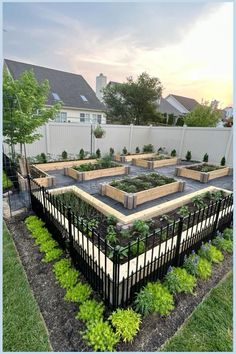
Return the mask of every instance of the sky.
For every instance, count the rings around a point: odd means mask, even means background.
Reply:
[[[80,74],[87,80],[91,87],[95,90],[96,76],[102,73],[107,76],[108,81],[125,82],[127,77],[131,76],[135,79],[144,71],[160,79],[164,88],[163,97],[171,93],[194,98],[200,102],[217,99],[221,108],[232,105],[233,85],[233,6],[232,2],[214,3],[191,2],[173,3],[138,2],[134,3],[72,3],[4,3],[3,8],[3,54],[5,58]]]

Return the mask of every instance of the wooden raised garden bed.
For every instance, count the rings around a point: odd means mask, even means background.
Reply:
[[[118,154],[114,155],[114,159],[115,161],[124,163],[125,162],[131,162],[134,158],[137,159],[142,159],[152,157],[156,155],[156,153],[141,153],[137,154],[130,154],[124,155]]]
[[[205,183],[213,179],[226,176],[232,174],[232,169],[228,167],[216,166],[204,163],[196,164],[195,164],[187,166],[176,167],[175,171],[175,175],[180,177],[184,177],[192,179]]]
[[[32,179],[41,186],[46,187],[50,187],[54,186],[55,181],[55,177],[50,175],[44,171],[39,168],[38,166],[32,165],[30,166],[30,170],[31,176],[34,178]]]
[[[34,166],[43,171],[56,170],[62,169],[66,167],[71,167],[75,165],[80,165],[86,163],[94,163],[98,160],[94,159],[85,159],[81,160],[76,160],[60,161],[52,162],[42,163],[35,165]]]
[[[64,168],[64,174],[71,177],[76,180],[79,181],[83,181],[95,179],[105,177],[120,175],[129,174],[130,170],[130,166],[118,166],[116,167],[115,167],[99,169],[91,171],[78,171],[72,167],[68,167]]]
[[[176,181],[172,179],[167,179],[165,184],[159,185],[158,184],[153,182],[154,186],[156,184],[158,185],[154,187],[147,188],[148,186],[144,187],[146,190],[138,190],[142,188],[137,188],[137,192],[131,192],[135,186],[135,181],[139,180],[143,176],[139,176],[129,179],[130,184],[134,184],[132,189],[128,190],[123,190],[118,186],[113,186],[110,184],[100,184],[100,193],[117,201],[123,204],[125,208],[130,209],[134,209],[139,205],[152,200],[174,193],[183,191],[185,183],[180,181]],[[123,180],[119,181],[120,185],[122,185],[122,182],[126,182]],[[148,179],[143,183],[149,184]],[[164,176],[160,176],[162,178],[167,178]],[[149,174],[153,176],[154,174]],[[160,175],[155,174],[156,176]],[[148,175],[145,176],[148,178]]]
[[[138,166],[150,169],[153,169],[159,167],[170,165],[178,164],[180,161],[181,160],[176,157],[173,157],[165,155],[161,155],[153,154],[154,155],[149,157],[143,158],[138,158],[132,159],[132,165]]]

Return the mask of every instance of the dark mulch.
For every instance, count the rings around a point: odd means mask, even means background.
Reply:
[[[71,302],[66,302],[63,298],[65,294],[65,290],[58,285],[52,272],[52,265],[50,264],[41,262],[42,254],[38,251],[38,247],[34,245],[34,241],[26,229],[23,222],[24,217],[22,214],[7,221],[6,221],[8,229],[12,235],[26,273],[30,285],[40,309],[48,330],[50,342],[53,350],[62,352],[67,351],[91,351],[91,348],[87,347],[82,339],[80,331],[84,329],[84,325],[74,318],[77,312],[78,312],[77,305]]]
[[[232,267],[232,256],[225,254],[224,262],[213,267],[213,272],[211,277],[208,281],[199,280],[194,295],[188,294],[180,294],[175,297],[175,308],[169,316],[161,316],[157,314],[153,314],[147,317],[143,320],[140,332],[135,339],[132,344],[125,344],[123,343],[119,345],[118,351],[138,351],[151,352],[158,351],[158,349],[166,340],[174,335],[177,330],[191,314],[196,306],[200,303],[210,290],[217,285],[217,284]]]
[[[82,339],[80,331],[84,329],[84,325],[74,318],[77,311],[77,305],[67,302],[63,299],[65,292],[60,286],[56,284],[51,265],[41,262],[42,256],[23,223],[24,216],[22,214],[7,221],[7,225],[12,236],[24,267],[32,290],[38,303],[48,329],[51,344],[54,351],[91,351],[91,348],[87,347]],[[175,308],[169,316],[163,317],[156,314],[151,315],[144,319],[139,333],[132,344],[119,343],[117,351],[155,351],[169,338],[174,334],[205,296],[223,277],[232,267],[232,256],[225,255],[224,263],[214,266],[212,277],[207,281],[199,281],[194,296],[189,294],[182,294],[175,297]]]

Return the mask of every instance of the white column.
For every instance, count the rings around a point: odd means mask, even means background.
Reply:
[[[130,124],[129,140],[129,147],[128,151],[131,152],[132,147],[133,135],[133,124]]]
[[[182,128],[182,135],[180,141],[179,149],[178,149],[179,151],[178,156],[182,158],[183,149],[184,141],[186,130],[186,128],[188,127],[184,126]]]

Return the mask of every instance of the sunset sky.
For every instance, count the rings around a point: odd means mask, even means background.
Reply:
[[[144,71],[151,75],[159,78],[164,86],[163,96],[173,93],[194,98],[199,101],[216,99],[220,101],[221,108],[232,104],[233,60],[233,4],[229,2],[221,3],[193,3],[158,3],[152,2],[134,3],[5,3],[3,7],[3,54],[6,58],[81,74],[95,90],[96,76],[101,72],[107,76],[108,80],[122,82],[129,76],[136,77]]]

